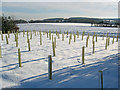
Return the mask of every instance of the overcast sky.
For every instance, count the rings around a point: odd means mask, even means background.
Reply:
[[[12,16],[16,19],[26,19],[24,20],[39,19],[51,18],[58,17],[63,17],[65,18],[74,16],[78,17],[82,16],[87,17],[118,17],[118,0],[109,0],[109,3],[108,0],[102,0],[105,2],[95,2],[95,0],[92,1],[94,2],[87,2],[90,0],[84,0],[84,2],[77,2],[81,0],[74,0],[74,2],[66,2],[68,1],[64,2],[59,2],[61,0],[57,0],[58,2],[48,2],[48,0],[44,0],[47,2],[37,2],[37,0],[34,0],[34,3],[33,0],[29,0],[29,2],[19,2],[23,0],[21,0],[17,2],[14,2],[16,0],[12,0],[13,2],[8,2],[8,0],[3,0],[2,3],[2,13],[3,13],[8,16],[8,15]],[[53,0],[52,0],[50,1],[55,1]],[[69,0],[71,1],[73,0]]]

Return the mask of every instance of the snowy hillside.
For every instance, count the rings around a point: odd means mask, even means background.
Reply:
[[[78,30],[81,35],[84,30],[86,35],[87,34],[88,34],[89,31],[89,34],[93,35],[94,33],[95,32],[100,35],[102,35],[104,32],[106,35],[107,32],[111,34],[108,35],[112,36],[117,34],[118,32],[118,28],[104,27],[91,27],[91,24],[77,23],[28,23],[26,24],[18,24],[18,26],[20,29],[20,31],[24,31],[22,30],[28,31],[26,30],[31,31],[36,30],[37,31],[41,30],[42,31],[47,31],[51,30],[52,31],[57,31],[55,30],[63,32],[65,31],[74,32],[72,31],[77,32]]]
[[[82,36],[80,35],[78,39],[76,34],[76,40],[74,43],[74,37],[72,34],[72,39],[70,45],[69,43],[69,39],[70,33],[69,35],[65,34],[64,39],[64,41],[62,41],[62,34],[59,34],[60,39],[56,34],[57,33],[52,33],[53,37],[56,37],[56,49],[55,47],[56,56],[53,56],[52,41],[52,37],[50,41],[48,37],[47,39],[47,34],[42,32],[42,45],[40,45],[40,37],[39,32],[36,32],[36,37],[34,32],[32,32],[32,39],[30,39],[30,43],[31,51],[28,51],[27,34],[27,32],[25,32],[25,36],[23,38],[23,32],[20,32],[20,34],[18,34],[18,47],[16,47],[15,37],[14,34],[10,34],[10,38],[8,38],[9,44],[6,44],[6,34],[2,34],[4,39],[3,42],[0,36],[0,40],[2,53],[2,57],[0,60],[0,74],[1,72],[2,76],[0,79],[2,82],[2,88],[100,88],[100,74],[99,70],[103,70],[103,82],[104,88],[118,88],[118,42],[116,42],[116,38],[115,37],[113,45],[112,42],[113,38],[111,36],[110,40],[110,44],[107,48],[107,50],[105,50],[106,40],[106,35],[102,41],[102,37],[98,37],[97,43],[96,41],[96,36],[95,39],[95,51],[94,55],[92,52],[93,52],[92,36],[89,37],[88,43],[88,47],[86,47],[86,41],[87,35],[84,36],[82,41]],[[48,75],[48,55],[52,55],[52,80],[49,80]],[[19,67],[18,60],[18,48],[20,48],[21,53],[21,57],[22,67]],[[85,64],[82,64],[82,47],[85,46]],[[31,34],[29,32],[29,39]],[[27,31],[28,29],[23,28]],[[37,26],[35,29],[36,30]]]

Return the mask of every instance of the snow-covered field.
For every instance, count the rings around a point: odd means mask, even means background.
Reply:
[[[20,31],[24,30],[28,31],[27,30],[31,31],[34,30],[40,31],[39,30],[43,31],[47,31],[51,30],[52,31],[57,31],[55,30],[63,32],[66,31],[72,32],[75,31],[73,32],[79,31],[79,32],[81,35],[84,30],[86,35],[87,34],[88,34],[89,31],[89,34],[93,35],[94,31],[95,32],[100,35],[104,34],[103,33],[107,34],[105,33],[110,33],[111,36],[116,35],[117,35],[118,31],[118,28],[104,27],[91,27],[91,24],[77,23],[29,23],[25,24],[18,24],[19,28],[20,26]]]
[[[0,79],[2,83],[2,88],[100,88],[100,75],[99,70],[103,70],[104,88],[118,88],[118,42],[116,42],[116,37],[113,45],[112,42],[112,36],[110,39],[110,44],[107,49],[105,51],[106,35],[103,41],[102,37],[98,37],[98,42],[95,42],[95,51],[94,55],[92,52],[93,48],[92,40],[92,36],[90,36],[89,40],[88,47],[85,47],[85,64],[82,64],[82,47],[86,45],[86,41],[87,35],[85,35],[83,41],[81,34],[78,39],[76,35],[76,41],[75,43],[72,35],[72,38],[70,46],[69,43],[69,38],[65,33],[65,37],[63,42],[62,39],[62,34],[60,34],[60,38],[59,40],[55,33],[52,33],[53,36],[57,38],[56,42],[57,44],[55,49],[56,53],[56,57],[52,57],[53,75],[53,79],[51,80],[48,79],[48,55],[53,55],[52,44],[52,39],[47,38],[47,34],[43,35],[43,32],[42,35],[42,45],[40,45],[40,36],[39,34],[35,36],[33,33],[33,37],[30,41],[31,47],[31,51],[28,51],[27,37],[26,33],[24,38],[23,36],[23,32],[20,32],[18,40],[19,44],[16,48],[15,37],[14,39],[14,34],[10,34],[9,43],[10,44],[6,44],[5,34],[3,35],[4,39],[2,42],[1,38],[0,36],[0,40],[2,51],[2,57],[0,60],[0,73],[2,76]],[[37,27],[37,26],[33,29],[28,26],[23,27],[23,25],[20,26],[20,30],[44,30],[47,28]],[[18,48],[20,48],[21,52],[22,67],[19,67],[18,62]],[[107,29],[112,33],[116,33],[117,29],[114,28],[109,29],[107,28],[100,28],[99,26],[99,31],[103,29]],[[96,31],[92,29],[93,27],[84,27],[84,32],[85,28],[89,31],[90,30],[97,32]],[[69,26],[69,30],[67,29],[68,31],[74,26]],[[46,29],[49,30],[53,30],[50,28]],[[81,31],[83,27],[81,27],[80,29]],[[62,30],[61,27],[59,30],[63,31]],[[77,28],[77,26],[76,26],[73,28]],[[114,29],[114,31],[110,30]]]

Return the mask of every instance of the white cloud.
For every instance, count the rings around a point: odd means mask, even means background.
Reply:
[[[64,12],[54,13],[49,13],[51,12],[45,13],[44,12],[42,13],[34,13],[28,14],[26,10],[26,13],[14,12],[15,13],[9,12],[3,12],[7,15],[12,15],[16,17],[17,18],[32,19],[32,18],[35,19],[39,19],[51,17],[63,17],[78,16],[82,16],[99,17],[117,17],[118,13],[118,7],[117,2],[113,3],[115,2],[65,2],[67,3],[63,2],[59,2],[59,3],[56,2],[52,3],[54,2],[49,3],[47,2],[45,3],[41,2],[37,3],[25,2],[27,3],[23,2],[19,3],[13,2],[9,3],[11,2],[4,2],[3,5],[3,7],[8,7],[21,8],[25,9],[25,8],[33,10],[38,10],[38,12],[39,12],[39,9],[46,10],[62,10],[66,12],[62,13]]]
[[[119,0],[2,0],[2,2],[119,2]]]

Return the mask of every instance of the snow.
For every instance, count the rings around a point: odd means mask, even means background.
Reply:
[[[93,35],[94,31],[95,32],[100,35],[104,34],[103,33],[107,34],[105,33],[110,33],[111,36],[115,35],[116,36],[118,32],[118,28],[104,27],[91,27],[91,25],[90,24],[78,23],[28,23],[26,24],[18,24],[18,26],[20,29],[20,31],[24,31],[22,30],[28,31],[26,30],[30,31],[34,30],[39,31],[39,30],[43,31],[47,31],[51,30],[52,31],[57,31],[55,30],[63,32],[65,31],[74,32],[72,31],[76,32],[79,31],[80,35],[83,31],[87,32],[84,34],[88,34],[89,31],[89,34]]]
[[[92,51],[93,47],[92,46],[92,36],[90,36],[89,40],[88,47],[85,47],[85,64],[82,64],[82,47],[86,45],[86,41],[87,35],[84,36],[84,40],[82,40],[82,35],[78,39],[76,35],[76,41],[75,43],[72,35],[72,38],[70,46],[69,43],[69,39],[65,33],[65,38],[63,42],[62,39],[62,34],[60,34],[60,38],[59,40],[55,33],[54,34],[52,33],[57,40],[57,45],[55,49],[56,53],[55,57],[52,56],[52,68],[53,66],[52,73],[53,75],[51,80],[48,79],[48,55],[53,55],[52,44],[52,40],[47,39],[47,34],[43,35],[43,32],[42,35],[42,45],[40,45],[40,38],[39,33],[36,37],[34,33],[33,36],[32,40],[30,40],[31,47],[31,51],[28,51],[27,38],[26,33],[24,38],[22,32],[20,32],[18,40],[19,44],[19,46],[18,47],[14,46],[16,45],[14,37],[14,34],[10,34],[9,43],[7,46],[5,38],[6,34],[2,35],[4,36],[4,41],[0,40],[2,51],[2,57],[0,60],[0,71],[2,76],[0,79],[2,82],[2,88],[100,88],[100,75],[99,70],[103,70],[104,86],[104,88],[118,88],[118,42],[116,42],[116,37],[113,45],[112,42],[112,36],[110,39],[110,44],[107,49],[105,51],[106,36],[103,41],[102,39],[103,38],[98,36],[98,42],[95,42],[95,52],[93,55]],[[21,53],[22,67],[19,67],[18,62],[18,49],[19,47],[21,51]],[[26,27],[28,28],[30,26],[28,25],[23,29],[27,30]],[[109,31],[111,31],[111,29],[105,28]],[[88,27],[86,27],[90,30],[92,28]],[[33,30],[36,30],[37,26],[36,28]],[[20,26],[23,27],[23,25]],[[21,27],[20,30],[22,30]]]

